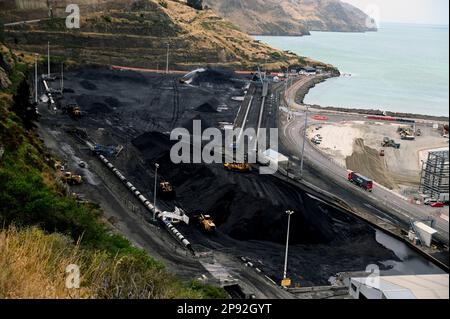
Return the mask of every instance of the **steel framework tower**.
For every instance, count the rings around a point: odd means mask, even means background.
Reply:
[[[427,161],[423,163],[421,179],[420,191],[424,194],[430,195],[432,198],[440,200],[444,198],[448,200],[449,194],[449,151],[439,151],[437,152],[431,152],[429,153]]]

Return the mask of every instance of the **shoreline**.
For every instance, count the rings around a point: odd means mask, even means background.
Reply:
[[[388,111],[384,111],[377,109],[363,109],[327,106],[323,106],[314,104],[305,104],[304,100],[309,91],[317,85],[326,81],[331,78],[336,78],[341,76],[325,75],[313,77],[308,81],[306,82],[302,86],[297,89],[295,93],[295,102],[301,105],[305,105],[318,110],[325,111],[344,113],[354,113],[362,115],[375,116],[387,116],[411,119],[432,121],[449,123],[449,117],[445,116],[439,116],[420,114]]]

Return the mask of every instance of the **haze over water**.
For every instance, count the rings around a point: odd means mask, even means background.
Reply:
[[[383,24],[378,32],[356,33],[312,32],[312,36],[304,37],[283,37],[259,36],[255,38],[275,47],[335,65],[343,73],[351,73],[352,77],[342,77],[328,80],[312,89],[305,99],[305,103],[329,106],[370,109],[379,109],[400,112],[444,116],[449,116],[449,26],[393,24]]]

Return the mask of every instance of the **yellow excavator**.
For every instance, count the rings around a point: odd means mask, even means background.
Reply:
[[[244,172],[249,172],[251,169],[250,165],[247,163],[224,163],[224,168],[229,171]]]

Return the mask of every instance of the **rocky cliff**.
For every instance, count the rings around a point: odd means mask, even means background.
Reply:
[[[153,0],[81,0],[81,29],[67,29],[65,25],[65,5],[72,1],[62,0],[52,7],[53,19],[48,19],[48,14],[40,14],[45,19],[38,23],[24,24],[6,26],[5,33],[6,41],[16,49],[31,52],[39,52],[45,54],[47,41],[51,42],[53,55],[65,56],[84,62],[153,68],[165,66],[167,46],[170,45],[170,68],[190,69],[199,65],[212,64],[240,69],[255,69],[256,65],[263,65],[272,69],[280,69],[290,65],[301,65],[315,63],[291,53],[274,49],[249,37],[230,22],[218,16],[211,10],[198,11],[188,6],[185,1]],[[15,16],[15,21],[22,21],[31,17],[37,18],[35,10],[21,9],[12,5],[2,8],[3,2],[0,6],[4,15]]]
[[[376,31],[373,21],[366,14],[359,9],[351,5],[339,0],[204,0],[206,4],[220,15],[228,19],[237,25],[246,33],[257,35],[307,35],[311,31],[328,31],[353,32]]]

